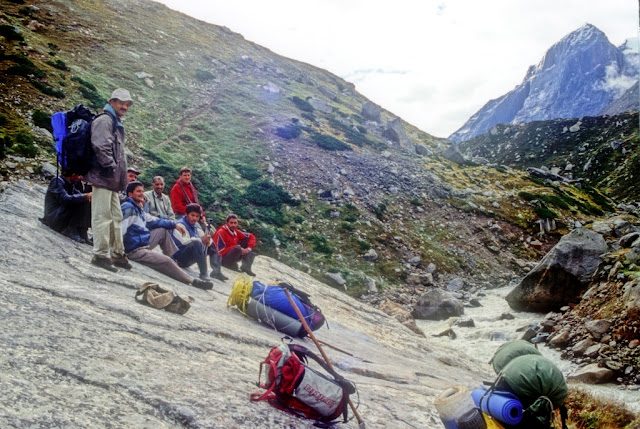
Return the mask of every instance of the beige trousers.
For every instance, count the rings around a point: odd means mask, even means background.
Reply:
[[[94,244],[93,255],[107,258],[111,256],[116,258],[124,256],[124,250],[122,232],[122,222],[123,218],[118,193],[104,188],[93,187],[91,203],[91,224]]]

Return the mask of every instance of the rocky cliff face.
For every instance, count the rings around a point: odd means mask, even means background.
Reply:
[[[249,394],[257,391],[258,366],[272,346],[279,344],[282,335],[225,306],[233,282],[217,283],[212,291],[203,291],[176,282],[136,263],[130,272],[111,273],[90,266],[90,246],[77,244],[41,225],[36,218],[41,215],[45,187],[24,181],[9,186],[0,196],[0,233],[4,239],[0,251],[0,295],[4,303],[0,308],[2,322],[0,370],[0,427],[47,427],[177,427],[198,428],[273,427],[308,428],[312,424],[271,408],[267,403],[250,403]],[[328,319],[328,326],[316,331],[317,338],[331,345],[324,348],[340,372],[359,386],[360,412],[369,428],[403,427],[409,424],[427,428],[440,425],[431,399],[446,387],[457,382],[472,387],[488,377],[488,366],[470,362],[455,350],[433,349],[426,339],[409,331],[394,319],[272,259],[259,256],[254,267],[261,282],[286,281],[309,293]],[[145,281],[153,281],[196,299],[188,314],[181,316],[140,305],[134,299],[135,290]],[[300,341],[305,347],[314,348],[310,341]],[[344,427],[356,428],[355,419]]]
[[[636,58],[637,49],[627,44],[617,48],[609,42],[604,33],[592,25],[588,24],[568,35],[550,48],[538,65],[530,67],[522,83],[509,93],[486,104],[448,139],[456,141],[463,141],[484,133],[496,124],[505,123],[515,124],[548,119],[569,118],[598,115],[638,81],[638,68]],[[619,113],[626,110],[621,110],[613,113]]]

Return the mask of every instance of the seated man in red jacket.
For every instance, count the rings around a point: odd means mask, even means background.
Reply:
[[[238,220],[236,214],[230,214],[227,218],[225,224],[218,228],[213,237],[213,242],[217,252],[222,257],[222,265],[235,271],[241,271],[246,273],[251,276],[256,276],[251,270],[253,261],[256,255],[253,251],[256,244],[256,237],[250,233],[245,233],[237,229],[238,225]],[[238,262],[242,263],[238,270]]]
[[[197,190],[191,182],[191,177],[192,173],[190,168],[184,167],[180,170],[180,174],[178,179],[170,191],[170,198],[172,206],[176,219],[179,219],[186,214],[186,206],[193,203],[199,204]]]

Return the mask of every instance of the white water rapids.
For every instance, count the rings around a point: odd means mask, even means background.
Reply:
[[[480,298],[481,307],[465,308],[463,318],[472,318],[476,327],[452,327],[457,337],[453,340],[448,336],[435,337],[431,335],[442,331],[443,321],[416,320],[417,325],[425,334],[431,343],[455,348],[461,353],[466,354],[469,358],[489,367],[488,363],[498,347],[506,341],[519,339],[528,325],[540,323],[545,314],[524,312],[516,312],[510,309],[504,298],[512,287],[508,286],[484,291],[487,295]],[[640,391],[629,390],[624,387],[612,384],[594,385],[576,384],[576,386],[597,397],[623,404],[632,412],[640,414]],[[549,348],[544,344],[538,344],[538,348],[543,355],[554,362],[566,377],[578,367],[568,360],[561,360],[559,350]],[[499,320],[503,313],[511,313],[515,318],[511,320]]]

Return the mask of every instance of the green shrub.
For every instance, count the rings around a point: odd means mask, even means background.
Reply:
[[[16,31],[14,27],[13,26],[4,24],[5,25],[0,25],[0,36],[3,36],[6,40],[11,41],[24,41],[24,37]]]
[[[21,156],[32,158],[36,156],[38,152],[38,148],[34,145],[32,136],[25,133],[19,132],[14,136],[15,144],[11,145],[10,151],[13,155]]]
[[[570,208],[569,204],[557,195],[540,195],[540,199],[553,206],[557,208],[567,210]]]
[[[528,192],[524,191],[522,191],[517,194],[526,201],[532,201],[537,199],[537,196]]]
[[[590,197],[593,201],[605,210],[611,212],[615,211],[615,209],[609,202],[606,197],[603,196],[597,189],[590,186],[584,186],[584,190]]]
[[[247,180],[252,181],[256,180],[262,176],[262,173],[253,166],[245,164],[234,164],[233,167],[237,170],[241,177]]]
[[[421,206],[423,205],[422,201],[418,198],[415,197],[410,200],[410,203],[415,206]]]
[[[58,98],[65,98],[65,96],[63,92],[45,84],[35,80],[32,80],[31,83],[39,90],[44,94]]]
[[[69,70],[65,62],[59,59],[55,61],[47,61],[47,65],[48,64],[60,70],[67,71]]]
[[[323,134],[316,132],[312,132],[311,137],[312,141],[317,145],[322,148],[326,150],[335,151],[351,151],[352,149],[349,145],[338,139],[329,135]]]
[[[339,227],[340,230],[346,232],[351,232],[355,230],[355,228],[351,223],[345,222],[341,222],[340,226]]]
[[[260,207],[254,213],[256,218],[260,221],[267,224],[272,225],[279,227],[282,227],[288,223],[288,219],[284,215],[280,208],[281,207]]]
[[[293,218],[294,223],[298,224],[302,224],[305,220],[305,217],[304,217],[300,215],[295,215]]]
[[[315,110],[314,109],[309,102],[297,96],[293,96],[291,99],[298,109],[302,110],[304,112],[312,112]]]
[[[377,206],[373,207],[372,211],[379,220],[383,220],[384,216],[385,211],[386,213],[387,208],[386,204],[380,202]]]
[[[366,252],[371,249],[371,244],[363,240],[359,239],[357,241],[358,248],[359,246],[360,251],[365,252]]]
[[[542,219],[554,219],[558,217],[557,213],[551,210],[546,207],[535,207],[535,212],[538,217]]]
[[[352,223],[357,221],[357,216],[352,214],[349,214],[345,216],[344,219],[346,222],[350,222]]]
[[[250,184],[247,188],[245,194],[246,197],[249,202],[259,206],[272,207],[279,207],[283,203],[295,205],[295,201],[288,192],[285,191],[281,186],[265,181],[257,181]]]
[[[332,127],[342,132],[350,143],[356,144],[357,146],[361,147],[365,144],[372,144],[361,132],[355,130],[350,126],[334,118],[330,118],[329,122]]]
[[[2,126],[6,125],[8,121],[6,116],[4,114],[0,114],[0,126]]]
[[[6,136],[0,135],[0,159],[4,159],[5,158],[8,151],[10,149],[13,144],[13,142],[10,136]]]
[[[35,110],[32,115],[33,124],[41,128],[47,129],[48,131],[53,132],[51,121],[51,115],[48,114],[39,110]]]
[[[359,115],[355,114],[351,114],[351,118],[360,124],[364,124],[365,122],[364,118]]]
[[[318,123],[314,115],[310,113],[304,112],[300,114],[302,117],[308,120],[314,124],[318,124]]]
[[[318,234],[312,234],[309,238],[312,244],[312,247],[315,252],[322,253],[327,255],[331,255],[333,253],[333,249],[329,246],[325,237]]]
[[[294,124],[289,124],[285,126],[277,128],[275,134],[284,139],[288,140],[299,137],[301,133],[302,129],[301,129],[300,125]]]
[[[214,79],[215,79],[215,75],[211,72],[207,70],[198,69],[195,74],[197,79],[204,82],[204,81],[208,81]]]
[[[57,51],[59,49],[58,45],[54,44],[56,43],[48,42],[47,45],[51,50]]]
[[[190,142],[195,140],[195,137],[189,134],[183,133],[178,136],[180,140]]]
[[[89,88],[81,85],[78,89],[84,98],[90,101],[90,106],[97,109],[106,105],[108,101],[106,98],[99,95],[96,91]]]
[[[85,80],[77,76],[73,76],[72,75],[71,80],[77,82],[92,91],[97,92],[97,88],[92,83]]]
[[[20,54],[16,55],[11,55],[5,56],[5,59],[13,61],[16,64],[7,68],[3,73],[10,75],[18,75],[26,77],[32,75],[36,78],[43,78],[47,75],[43,71],[36,67],[34,63],[25,56]]]

